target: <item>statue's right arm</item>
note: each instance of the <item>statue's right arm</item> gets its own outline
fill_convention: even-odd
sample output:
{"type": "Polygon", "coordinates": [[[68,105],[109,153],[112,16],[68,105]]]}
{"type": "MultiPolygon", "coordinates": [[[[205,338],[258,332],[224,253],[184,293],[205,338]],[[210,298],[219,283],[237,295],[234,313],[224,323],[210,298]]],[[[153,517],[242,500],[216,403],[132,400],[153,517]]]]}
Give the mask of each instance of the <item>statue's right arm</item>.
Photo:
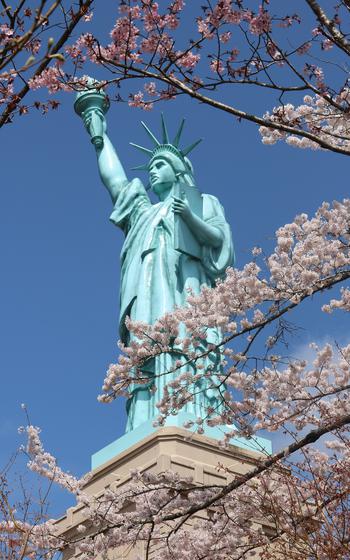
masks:
{"type": "Polygon", "coordinates": [[[103,138],[104,142],[102,148],[96,148],[96,152],[100,176],[104,185],[105,185],[111,196],[113,203],[115,203],[121,189],[128,180],[123,167],[115,150],[108,136],[104,133],[103,138]]]}

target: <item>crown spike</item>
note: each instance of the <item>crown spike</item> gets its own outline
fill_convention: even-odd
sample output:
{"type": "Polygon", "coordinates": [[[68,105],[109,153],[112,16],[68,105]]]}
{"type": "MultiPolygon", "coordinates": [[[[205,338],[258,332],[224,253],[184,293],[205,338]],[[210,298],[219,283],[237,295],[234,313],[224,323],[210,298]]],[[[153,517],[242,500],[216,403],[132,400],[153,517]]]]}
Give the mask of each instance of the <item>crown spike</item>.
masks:
{"type": "Polygon", "coordinates": [[[147,154],[151,154],[153,153],[152,150],[146,148],[132,142],[130,142],[130,146],[131,145],[134,147],[147,154]]]}
{"type": "Polygon", "coordinates": [[[139,165],[131,168],[133,170],[143,170],[148,171],[149,167],[148,164],[141,164],[143,165],[139,165]]]}
{"type": "Polygon", "coordinates": [[[201,138],[186,148],[182,150],[181,151],[182,155],[185,156],[193,150],[202,140],[202,138],[201,138]]]}
{"type": "Polygon", "coordinates": [[[147,133],[153,141],[157,147],[158,145],[159,147],[160,143],[151,131],[143,121],[141,121],[142,126],[143,126],[147,133]]]}
{"type": "Polygon", "coordinates": [[[182,120],[179,127],[178,131],[172,143],[174,146],[178,147],[182,132],[185,123],[185,119],[182,119],[182,120]]]}
{"type": "Polygon", "coordinates": [[[163,138],[162,140],[163,144],[169,144],[169,137],[165,121],[163,113],[161,113],[161,122],[162,126],[163,138]]]}

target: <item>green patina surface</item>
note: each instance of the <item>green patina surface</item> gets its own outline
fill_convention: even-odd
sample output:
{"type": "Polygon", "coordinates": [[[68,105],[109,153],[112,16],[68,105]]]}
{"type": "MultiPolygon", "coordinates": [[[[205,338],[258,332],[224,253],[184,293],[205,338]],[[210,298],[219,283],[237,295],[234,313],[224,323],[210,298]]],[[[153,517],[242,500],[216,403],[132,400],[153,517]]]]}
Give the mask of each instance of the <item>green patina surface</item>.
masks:
{"type": "MultiPolygon", "coordinates": [[[[199,141],[186,148],[181,148],[180,143],[184,120],[171,142],[163,117],[161,141],[142,123],[151,141],[151,148],[132,144],[147,156],[148,161],[137,168],[149,172],[149,185],[145,187],[140,179],[129,180],[108,137],[105,115],[109,107],[105,94],[97,89],[79,92],[74,109],[83,119],[95,147],[100,175],[112,198],[113,208],[110,220],[123,231],[125,238],[121,256],[120,315],[119,321],[120,335],[123,342],[129,345],[133,336],[125,325],[125,317],[151,324],[175,307],[185,305],[190,290],[197,295],[203,286],[214,286],[216,281],[224,276],[226,268],[233,264],[234,256],[231,232],[220,203],[214,195],[200,193],[195,182],[192,165],[187,156],[199,141]],[[149,188],[157,195],[159,202],[153,204],[148,194],[149,188]]],[[[161,375],[173,369],[175,361],[182,357],[181,351],[159,355],[148,362],[144,369],[152,381],[147,385],[134,384],[131,388],[127,407],[128,417],[125,435],[93,456],[93,468],[153,431],[152,422],[159,412],[156,406],[166,384],[182,371],[161,375]],[[156,392],[149,391],[152,384],[156,384],[156,392]]],[[[187,403],[177,417],[168,419],[168,424],[181,426],[185,420],[203,416],[209,406],[220,411],[220,399],[215,384],[216,375],[220,373],[222,366],[219,353],[210,352],[205,360],[204,367],[213,371],[212,379],[199,381],[194,402],[187,403]]],[[[218,328],[210,328],[207,332],[207,339],[203,343],[203,351],[208,343],[217,343],[222,339],[218,328]]],[[[261,445],[257,439],[246,442],[239,438],[240,446],[259,449],[261,445]]],[[[222,439],[222,431],[207,427],[205,432],[212,437],[222,439]]],[[[264,440],[263,448],[270,449],[268,440],[264,440]]]]}

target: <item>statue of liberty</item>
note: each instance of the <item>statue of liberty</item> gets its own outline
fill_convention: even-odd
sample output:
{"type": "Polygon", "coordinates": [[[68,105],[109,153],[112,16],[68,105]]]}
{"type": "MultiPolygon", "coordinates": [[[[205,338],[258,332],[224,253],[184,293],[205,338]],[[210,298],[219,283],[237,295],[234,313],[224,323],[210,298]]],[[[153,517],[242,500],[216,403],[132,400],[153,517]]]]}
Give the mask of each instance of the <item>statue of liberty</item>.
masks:
{"type": "MultiPolygon", "coordinates": [[[[225,219],[223,208],[215,196],[200,193],[195,184],[193,168],[187,156],[199,141],[184,149],[180,148],[183,120],[174,140],[170,141],[165,122],[162,116],[162,137],[160,141],[143,122],[142,124],[151,140],[151,148],[133,145],[147,155],[147,164],[138,167],[148,171],[150,188],[160,201],[153,205],[147,191],[139,178],[129,180],[107,134],[105,114],[108,107],[103,93],[95,92],[105,105],[90,111],[80,104],[84,95],[91,96],[91,92],[78,94],[75,109],[82,117],[95,147],[100,176],[112,199],[113,209],[110,220],[124,232],[125,239],[121,254],[120,310],[119,327],[121,339],[125,344],[130,343],[131,335],[125,323],[126,317],[151,324],[176,306],[184,306],[190,290],[197,295],[204,285],[213,286],[217,279],[224,277],[226,268],[232,264],[233,250],[230,228],[225,219]]],[[[156,386],[156,392],[150,391],[150,385],[136,384],[131,388],[127,406],[128,418],[126,432],[131,431],[139,425],[157,416],[156,404],[161,398],[164,386],[170,381],[164,374],[172,369],[179,356],[175,354],[164,354],[154,358],[145,365],[145,370],[156,386]]],[[[185,411],[203,417],[203,408],[217,404],[217,396],[212,388],[201,386],[198,390],[195,400],[185,405],[185,411]]],[[[220,358],[216,355],[208,355],[206,366],[214,372],[220,373],[220,358]]],[[[207,340],[214,343],[221,341],[218,329],[210,329],[207,340]]]]}

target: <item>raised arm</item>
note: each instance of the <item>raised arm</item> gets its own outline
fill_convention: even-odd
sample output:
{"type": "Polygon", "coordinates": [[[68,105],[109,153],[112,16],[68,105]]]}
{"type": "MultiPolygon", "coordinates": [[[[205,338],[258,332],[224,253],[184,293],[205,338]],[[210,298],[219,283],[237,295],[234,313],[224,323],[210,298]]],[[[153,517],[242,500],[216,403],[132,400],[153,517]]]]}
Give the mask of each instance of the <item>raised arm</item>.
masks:
{"type": "MultiPolygon", "coordinates": [[[[101,147],[95,146],[99,171],[103,183],[109,192],[113,202],[115,202],[122,187],[128,180],[123,167],[115,150],[109,138],[106,133],[107,127],[105,117],[101,115],[99,115],[103,122],[104,133],[103,134],[103,146],[101,147]]],[[[84,121],[85,126],[89,132],[91,121],[88,116],[84,121]]]]}
{"type": "Polygon", "coordinates": [[[105,185],[111,197],[114,204],[121,188],[128,180],[123,167],[115,150],[107,134],[104,134],[103,138],[104,140],[103,148],[96,148],[97,159],[100,176],[104,185],[105,185]]]}

